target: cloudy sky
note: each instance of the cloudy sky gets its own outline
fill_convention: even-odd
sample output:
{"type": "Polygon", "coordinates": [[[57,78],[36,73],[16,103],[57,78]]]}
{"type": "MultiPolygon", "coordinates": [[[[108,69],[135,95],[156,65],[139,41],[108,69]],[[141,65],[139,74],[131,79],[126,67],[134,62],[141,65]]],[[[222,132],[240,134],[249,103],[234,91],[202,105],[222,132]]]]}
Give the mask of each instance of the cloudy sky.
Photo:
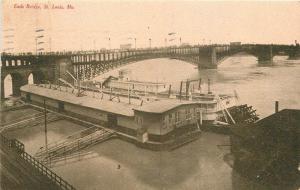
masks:
{"type": "Polygon", "coordinates": [[[149,47],[149,38],[151,38],[152,46],[162,46],[166,45],[165,39],[167,39],[167,45],[179,44],[179,38],[184,43],[196,44],[221,43],[228,43],[232,41],[240,41],[246,43],[271,43],[292,44],[296,40],[300,41],[300,2],[214,2],[192,1],[165,1],[161,0],[151,1],[98,1],[94,0],[60,1],[17,1],[1,0],[1,8],[2,48],[14,48],[14,51],[35,51],[36,45],[36,36],[44,36],[38,39],[38,47],[47,50],[79,50],[107,48],[117,48],[122,44],[130,43],[134,44],[134,38],[136,38],[137,47],[149,47]],[[68,3],[74,9],[67,9],[68,3]],[[37,29],[43,29],[43,32],[36,32],[37,29]],[[44,9],[47,4],[49,9],[44,9]],[[167,35],[172,32],[177,34],[167,35]],[[62,7],[65,9],[56,9],[62,7]]]}

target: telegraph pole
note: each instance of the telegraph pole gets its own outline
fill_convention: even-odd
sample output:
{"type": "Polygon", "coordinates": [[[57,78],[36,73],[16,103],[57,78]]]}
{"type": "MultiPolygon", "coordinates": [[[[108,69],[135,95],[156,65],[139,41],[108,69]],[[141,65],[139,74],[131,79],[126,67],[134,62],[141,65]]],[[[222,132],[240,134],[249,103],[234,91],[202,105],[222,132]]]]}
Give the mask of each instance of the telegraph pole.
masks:
{"type": "Polygon", "coordinates": [[[5,46],[4,44],[5,48],[3,50],[3,52],[11,53],[9,52],[13,53],[14,49],[14,43],[15,39],[14,30],[13,28],[8,28],[10,29],[3,30],[4,36],[3,36],[5,40],[4,42],[5,46]],[[13,45],[10,45],[11,44],[13,45]]]}
{"type": "Polygon", "coordinates": [[[46,151],[48,154],[48,150],[47,135],[47,114],[46,105],[46,101],[44,98],[44,124],[45,138],[45,145],[46,151]]]}
{"type": "Polygon", "coordinates": [[[38,41],[38,39],[43,39],[44,37],[44,35],[42,34],[44,31],[44,29],[36,29],[35,31],[36,35],[35,37],[36,55],[37,55],[39,51],[43,51],[45,49],[43,48],[38,48],[38,45],[43,44],[44,44],[44,41],[38,41]]]}

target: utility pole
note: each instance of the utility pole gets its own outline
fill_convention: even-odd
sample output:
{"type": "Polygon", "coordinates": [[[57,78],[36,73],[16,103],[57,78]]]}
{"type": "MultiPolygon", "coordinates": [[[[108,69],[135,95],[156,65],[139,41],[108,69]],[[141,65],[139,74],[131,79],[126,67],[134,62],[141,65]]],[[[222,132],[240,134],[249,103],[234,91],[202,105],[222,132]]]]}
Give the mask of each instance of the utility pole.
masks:
{"type": "Polygon", "coordinates": [[[181,81],[180,85],[180,89],[179,98],[181,102],[182,91],[182,87],[183,81],[181,81]]]}
{"type": "Polygon", "coordinates": [[[186,84],[186,100],[188,100],[189,92],[190,81],[187,79],[186,84]]]}
{"type": "Polygon", "coordinates": [[[36,56],[37,54],[37,36],[35,39],[35,48],[36,46],[35,51],[36,56]]]}
{"type": "MultiPolygon", "coordinates": [[[[0,112],[2,109],[2,83],[0,80],[0,112]]],[[[0,79],[2,79],[2,63],[0,66],[0,79]]],[[[0,119],[2,119],[1,117],[0,119]]]]}
{"type": "Polygon", "coordinates": [[[211,94],[210,87],[210,79],[208,79],[208,94],[211,94]]]}
{"type": "Polygon", "coordinates": [[[45,128],[45,145],[46,151],[48,154],[48,150],[47,135],[47,114],[46,105],[46,101],[44,98],[44,122],[45,126],[44,124],[45,128]]]}
{"type": "Polygon", "coordinates": [[[45,49],[43,48],[38,48],[38,45],[43,44],[44,44],[44,41],[38,41],[38,39],[42,39],[44,38],[43,31],[44,33],[44,29],[36,29],[35,31],[36,37],[35,35],[36,54],[37,55],[39,51],[43,51],[45,49]]]}
{"type": "Polygon", "coordinates": [[[52,41],[51,37],[49,37],[49,52],[51,52],[51,47],[52,43],[51,45],[52,41]]]}
{"type": "Polygon", "coordinates": [[[4,47],[3,52],[12,53],[14,52],[14,42],[15,40],[14,29],[12,28],[4,30],[3,31],[3,35],[4,33],[3,38],[5,39],[4,43],[4,47]]]}
{"type": "Polygon", "coordinates": [[[201,94],[201,79],[200,77],[199,82],[198,89],[201,94]]]}

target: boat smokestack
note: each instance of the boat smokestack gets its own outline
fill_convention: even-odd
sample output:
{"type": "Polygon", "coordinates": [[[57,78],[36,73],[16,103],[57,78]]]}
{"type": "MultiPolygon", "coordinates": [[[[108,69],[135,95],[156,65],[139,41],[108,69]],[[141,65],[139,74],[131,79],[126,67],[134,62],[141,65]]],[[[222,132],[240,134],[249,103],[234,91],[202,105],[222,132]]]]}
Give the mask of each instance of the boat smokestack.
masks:
{"type": "Polygon", "coordinates": [[[199,80],[198,89],[200,92],[201,94],[201,77],[199,80]]]}
{"type": "Polygon", "coordinates": [[[275,112],[276,114],[279,110],[279,102],[277,101],[275,101],[275,112]]]}
{"type": "Polygon", "coordinates": [[[211,94],[210,86],[210,82],[211,82],[209,78],[208,81],[208,94],[211,94]]]}

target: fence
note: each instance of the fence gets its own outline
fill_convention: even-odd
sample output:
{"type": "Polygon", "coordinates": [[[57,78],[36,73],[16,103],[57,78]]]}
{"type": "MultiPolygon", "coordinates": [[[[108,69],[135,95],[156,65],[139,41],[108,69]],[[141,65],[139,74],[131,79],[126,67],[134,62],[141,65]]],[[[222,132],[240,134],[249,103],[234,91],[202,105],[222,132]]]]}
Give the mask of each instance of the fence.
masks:
{"type": "Polygon", "coordinates": [[[75,190],[75,188],[55,173],[49,169],[36,159],[26,152],[25,153],[25,149],[24,144],[19,141],[15,139],[9,139],[1,134],[0,135],[1,141],[0,141],[2,146],[4,146],[10,150],[11,150],[17,153],[20,157],[22,159],[38,170],[41,174],[45,176],[50,180],[53,182],[62,189],[65,190],[75,190]]]}

